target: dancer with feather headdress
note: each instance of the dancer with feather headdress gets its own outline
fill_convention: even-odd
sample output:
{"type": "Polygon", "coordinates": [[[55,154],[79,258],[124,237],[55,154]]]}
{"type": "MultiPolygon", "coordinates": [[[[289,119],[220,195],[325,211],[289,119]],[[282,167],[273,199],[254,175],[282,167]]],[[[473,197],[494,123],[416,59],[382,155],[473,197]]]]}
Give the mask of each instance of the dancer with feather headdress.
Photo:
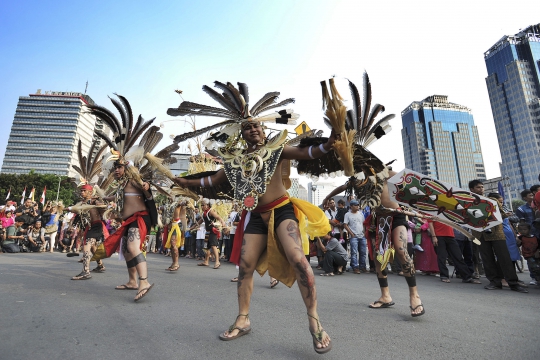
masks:
{"type": "MultiPolygon", "coordinates": [[[[411,315],[414,317],[423,315],[425,310],[418,294],[413,261],[407,253],[407,223],[406,216],[398,211],[385,211],[386,208],[393,210],[399,209],[399,205],[390,199],[386,180],[394,174],[386,165],[365,148],[392,130],[388,122],[393,118],[393,113],[375,122],[376,116],[384,111],[384,106],[376,104],[371,108],[371,85],[368,75],[364,72],[363,85],[363,103],[354,82],[348,81],[353,101],[352,109],[347,110],[332,78],[327,83],[322,80],[321,85],[323,93],[323,109],[325,109],[325,121],[340,137],[334,144],[334,151],[318,159],[298,161],[298,173],[304,173],[317,177],[331,172],[338,173],[342,171],[351,178],[346,184],[337,188],[328,195],[323,202],[325,208],[329,199],[345,190],[356,195],[361,208],[372,207],[372,214],[376,212],[378,223],[375,250],[377,254],[376,269],[382,297],[369,305],[370,308],[386,308],[394,305],[390,293],[385,269],[389,258],[394,252],[400,263],[409,288],[411,315]]],[[[307,141],[299,146],[308,146],[307,141]]]]}
{"type": "Polygon", "coordinates": [[[126,283],[115,288],[119,290],[138,290],[133,301],[139,301],[150,291],[154,284],[148,283],[148,276],[146,258],[142,251],[145,237],[150,227],[157,224],[157,210],[150,189],[150,182],[159,190],[159,186],[151,179],[157,176],[173,178],[169,170],[164,166],[164,162],[170,161],[170,154],[179,148],[177,144],[170,145],[153,156],[150,153],[161,139],[163,135],[158,131],[159,127],[151,125],[155,119],[146,121],[139,115],[138,120],[134,122],[131,106],[123,96],[117,95],[120,101],[111,98],[113,104],[121,115],[121,123],[111,111],[104,107],[89,104],[90,112],[104,121],[111,129],[113,133],[112,139],[100,131],[96,131],[97,135],[107,143],[111,149],[111,155],[106,161],[113,161],[114,182],[110,186],[114,195],[103,199],[116,202],[118,215],[123,221],[120,228],[113,234],[106,239],[103,245],[96,253],[94,257],[99,258],[110,257],[119,247],[121,256],[125,258],[128,269],[129,279],[126,283]],[[137,275],[139,281],[137,285],[137,275]]]}
{"type": "MultiPolygon", "coordinates": [[[[90,269],[90,261],[97,249],[108,235],[107,229],[102,220],[103,214],[107,207],[101,197],[95,197],[95,187],[91,184],[95,183],[102,170],[102,155],[108,146],[106,145],[97,150],[97,142],[95,139],[89,148],[87,156],[83,156],[82,149],[82,143],[79,139],[78,146],[78,161],[79,165],[73,165],[73,167],[80,177],[78,186],[82,201],[66,209],[77,214],[74,222],[79,223],[82,231],[83,256],[82,257],[83,271],[70,279],[75,280],[85,280],[91,278],[90,269]],[[94,150],[98,151],[94,156],[94,150]]],[[[101,259],[96,259],[97,267],[91,271],[101,273],[106,270],[101,259]]],[[[68,256],[75,254],[71,253],[68,256]]]]}
{"type": "Polygon", "coordinates": [[[247,85],[238,82],[238,89],[230,83],[225,84],[215,81],[215,85],[222,93],[216,91],[207,86],[202,88],[224,108],[218,108],[183,101],[179,107],[169,109],[168,114],[173,116],[196,115],[220,117],[226,120],[192,133],[181,135],[174,140],[181,141],[216,128],[222,128],[204,143],[208,148],[219,146],[218,153],[224,160],[224,168],[198,179],[177,178],[176,183],[200,194],[207,188],[228,185],[231,189],[235,200],[239,201],[244,210],[236,232],[231,260],[239,265],[238,290],[239,313],[233,325],[219,336],[221,340],[230,341],[251,332],[249,316],[250,301],[253,288],[253,274],[256,268],[261,275],[268,270],[270,275],[290,287],[297,279],[301,294],[308,311],[309,328],[312,334],[314,350],[320,354],[331,350],[331,340],[327,333],[322,329],[317,312],[317,299],[313,272],[304,255],[308,245],[306,232],[313,236],[321,236],[331,230],[323,211],[308,203],[288,196],[282,181],[282,168],[284,159],[306,159],[319,157],[330,151],[335,139],[333,133],[327,142],[310,148],[286,147],[287,135],[285,130],[267,140],[262,122],[272,122],[280,124],[290,124],[299,116],[291,110],[282,110],[265,116],[261,113],[293,103],[295,99],[289,99],[276,103],[280,92],[269,92],[251,107],[247,85]],[[305,222],[306,215],[308,219],[307,228],[305,222]]]}

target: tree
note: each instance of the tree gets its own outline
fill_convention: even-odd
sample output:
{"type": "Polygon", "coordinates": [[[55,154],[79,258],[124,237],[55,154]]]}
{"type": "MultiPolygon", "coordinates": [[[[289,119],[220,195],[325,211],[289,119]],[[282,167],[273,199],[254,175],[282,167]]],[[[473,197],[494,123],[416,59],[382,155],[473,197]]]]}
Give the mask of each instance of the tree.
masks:
{"type": "Polygon", "coordinates": [[[15,201],[20,204],[22,193],[26,186],[26,198],[30,195],[31,189],[35,188],[34,200],[39,202],[44,188],[47,187],[46,197],[46,201],[56,201],[58,194],[58,200],[62,200],[65,206],[67,206],[74,203],[76,198],[76,188],[72,179],[66,176],[60,176],[52,174],[38,174],[33,169],[27,174],[0,174],[0,203],[5,204],[7,195],[11,188],[11,194],[8,200],[15,201]]]}

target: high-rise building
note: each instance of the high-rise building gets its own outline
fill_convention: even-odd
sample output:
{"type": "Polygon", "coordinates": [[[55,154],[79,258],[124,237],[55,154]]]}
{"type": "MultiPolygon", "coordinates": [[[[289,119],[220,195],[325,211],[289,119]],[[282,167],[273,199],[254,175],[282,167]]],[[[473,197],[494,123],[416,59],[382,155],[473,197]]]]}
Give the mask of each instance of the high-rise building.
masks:
{"type": "Polygon", "coordinates": [[[45,174],[53,174],[65,176],[75,176],[75,172],[71,165],[78,165],[77,147],[79,138],[82,142],[83,155],[87,153],[94,138],[94,129],[103,129],[102,121],[87,112],[84,108],[85,104],[94,104],[93,100],[87,95],[80,93],[47,91],[43,93],[39,90],[34,94],[19,97],[14,119],[1,170],[4,173],[26,174],[33,169],[36,173],[45,174]]]}
{"type": "Polygon", "coordinates": [[[403,129],[402,134],[405,162],[407,168],[434,178],[462,188],[467,188],[469,180],[486,178],[484,165],[477,128],[474,124],[473,116],[470,109],[464,106],[448,102],[448,96],[442,95],[432,95],[421,101],[414,101],[401,113],[403,129]]]}
{"type": "Polygon", "coordinates": [[[539,98],[540,90],[540,23],[527,28],[514,35],[505,35],[492,46],[484,55],[488,74],[486,81],[502,159],[500,169],[502,177],[509,177],[511,189],[520,191],[538,183],[538,177],[540,173],[540,163],[538,159],[540,148],[540,102],[539,98]]]}

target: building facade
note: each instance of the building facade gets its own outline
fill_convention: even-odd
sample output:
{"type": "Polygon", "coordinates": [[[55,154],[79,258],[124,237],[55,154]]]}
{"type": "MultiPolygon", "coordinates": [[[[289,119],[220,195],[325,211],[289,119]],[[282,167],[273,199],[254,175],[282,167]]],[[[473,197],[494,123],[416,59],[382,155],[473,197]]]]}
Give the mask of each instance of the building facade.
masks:
{"type": "Polygon", "coordinates": [[[176,176],[181,176],[179,175],[188,171],[190,167],[190,159],[192,155],[191,154],[177,153],[172,153],[174,154],[170,155],[178,160],[173,164],[168,165],[172,173],[176,176]]]}
{"type": "Polygon", "coordinates": [[[522,191],[539,182],[540,166],[538,159],[540,148],[540,68],[540,23],[529,27],[512,36],[504,36],[483,54],[488,74],[486,82],[498,139],[501,155],[502,163],[500,167],[501,175],[509,177],[512,190],[522,191]]]}
{"type": "Polygon", "coordinates": [[[32,170],[40,174],[53,174],[71,177],[77,175],[71,165],[78,165],[77,157],[78,139],[82,140],[82,153],[86,155],[92,142],[96,138],[101,145],[101,140],[94,135],[94,129],[104,130],[102,122],[85,110],[85,104],[94,104],[93,100],[87,95],[80,93],[47,91],[43,93],[39,90],[34,94],[19,97],[13,123],[8,141],[1,171],[5,173],[25,174],[32,170]]]}
{"type": "Polygon", "coordinates": [[[421,101],[413,101],[401,114],[403,128],[401,132],[402,136],[405,161],[405,167],[428,176],[467,189],[469,180],[486,178],[485,170],[477,128],[475,125],[471,109],[464,106],[448,102],[448,96],[442,95],[432,95],[421,101]]]}

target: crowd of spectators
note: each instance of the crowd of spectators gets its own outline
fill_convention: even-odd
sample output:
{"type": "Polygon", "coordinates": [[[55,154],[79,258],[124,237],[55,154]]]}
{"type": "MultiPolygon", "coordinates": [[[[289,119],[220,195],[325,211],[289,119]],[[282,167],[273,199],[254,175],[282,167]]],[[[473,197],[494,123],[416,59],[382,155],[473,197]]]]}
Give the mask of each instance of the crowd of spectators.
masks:
{"type": "MultiPolygon", "coordinates": [[[[540,184],[520,193],[525,203],[513,212],[504,205],[500,194],[492,193],[486,195],[499,203],[505,222],[483,232],[472,232],[479,239],[482,245],[476,245],[460,232],[438,222],[430,222],[417,218],[409,218],[408,243],[408,252],[414,260],[416,269],[420,274],[438,277],[442,282],[449,283],[454,276],[464,282],[480,284],[479,278],[485,276],[490,283],[484,287],[491,290],[507,287],[520,292],[527,292],[526,283],[517,279],[516,271],[522,273],[527,265],[530,277],[529,285],[537,285],[540,277],[540,251],[538,244],[540,233],[540,215],[535,204],[535,195],[540,188],[540,184]],[[450,272],[447,265],[455,268],[450,272]]],[[[375,238],[375,225],[369,208],[360,209],[357,199],[350,197],[346,201],[340,199],[337,204],[331,199],[324,211],[332,230],[327,236],[310,240],[310,257],[317,257],[317,269],[321,270],[320,275],[333,276],[349,272],[354,274],[375,273],[375,266],[370,248],[375,238]]],[[[3,252],[41,252],[46,251],[79,252],[81,230],[71,224],[72,214],[59,212],[61,204],[49,203],[40,209],[40,204],[28,199],[18,208],[14,202],[9,202],[0,209],[0,238],[3,252]]],[[[197,207],[187,218],[187,229],[182,229],[185,237],[184,245],[179,249],[181,257],[204,261],[208,253],[208,230],[197,207]]],[[[236,227],[240,221],[240,214],[235,205],[228,217],[224,217],[217,247],[218,260],[212,253],[210,260],[218,263],[222,260],[227,262],[230,256],[236,227]]],[[[168,227],[160,221],[160,225],[151,228],[146,239],[147,251],[170,256],[170,249],[165,249],[168,227]]],[[[483,184],[475,179],[469,185],[471,192],[483,195],[483,184]]],[[[388,267],[387,272],[403,276],[399,262],[393,260],[388,267]]],[[[109,233],[113,233],[120,224],[113,220],[105,220],[109,233]]],[[[161,219],[163,207],[158,210],[161,219]]]]}

